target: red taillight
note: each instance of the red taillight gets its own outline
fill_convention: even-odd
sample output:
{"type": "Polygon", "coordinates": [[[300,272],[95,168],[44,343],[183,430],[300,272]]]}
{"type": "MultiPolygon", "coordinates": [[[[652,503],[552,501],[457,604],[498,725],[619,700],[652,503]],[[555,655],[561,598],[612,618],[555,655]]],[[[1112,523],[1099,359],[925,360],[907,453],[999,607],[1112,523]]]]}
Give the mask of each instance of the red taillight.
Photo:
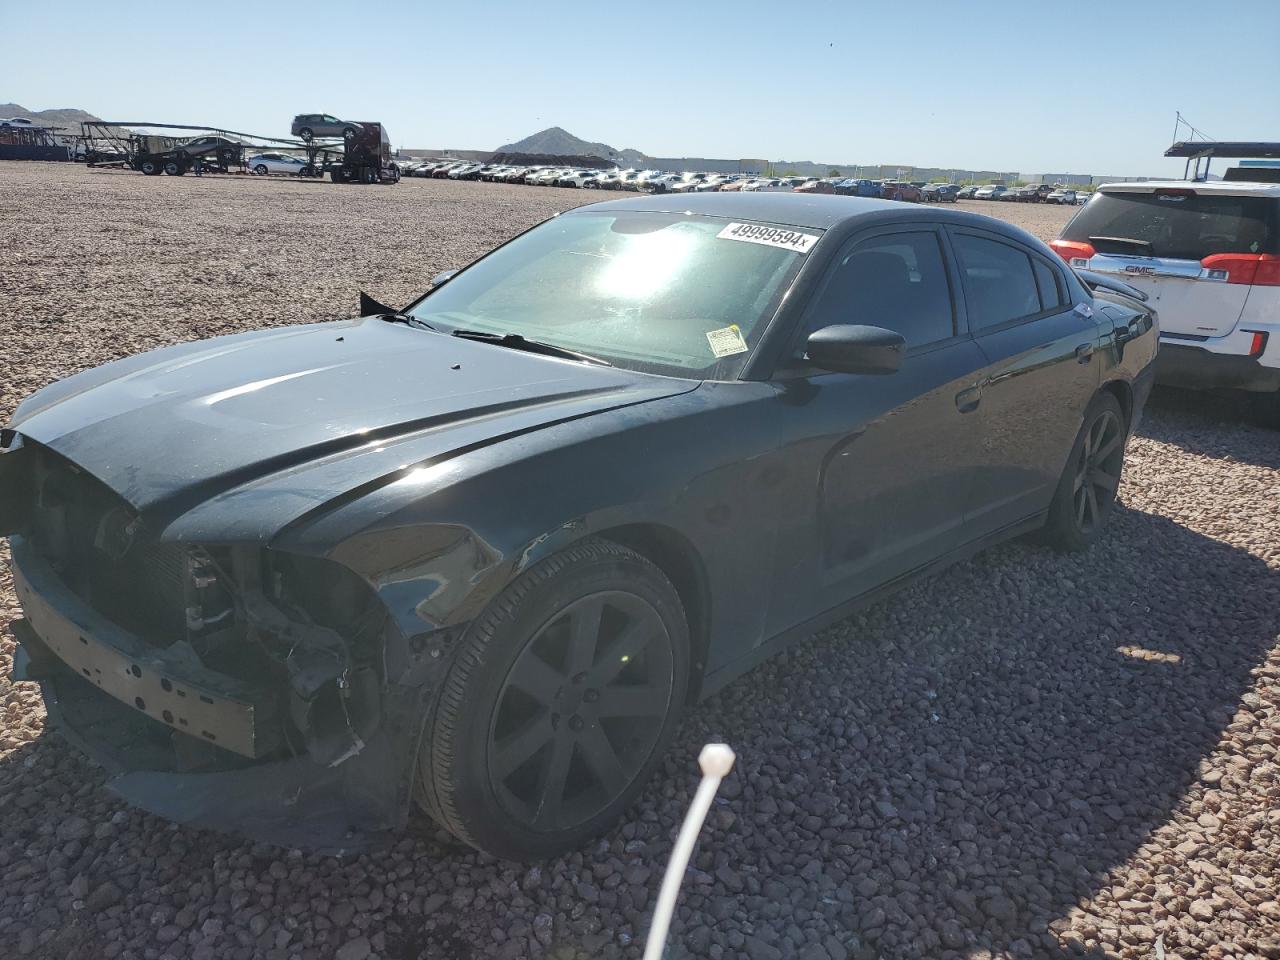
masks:
{"type": "Polygon", "coordinates": [[[1215,254],[1202,259],[1201,264],[1203,268],[1209,271],[1209,278],[1235,284],[1270,286],[1280,286],[1280,255],[1266,254],[1215,254]]]}
{"type": "Polygon", "coordinates": [[[1248,356],[1254,358],[1261,355],[1266,344],[1268,335],[1266,332],[1254,331],[1248,356]]]}
{"type": "Polygon", "coordinates": [[[1095,255],[1096,251],[1090,243],[1058,239],[1050,242],[1049,246],[1063,259],[1072,266],[1085,266],[1090,259],[1095,255]]]}

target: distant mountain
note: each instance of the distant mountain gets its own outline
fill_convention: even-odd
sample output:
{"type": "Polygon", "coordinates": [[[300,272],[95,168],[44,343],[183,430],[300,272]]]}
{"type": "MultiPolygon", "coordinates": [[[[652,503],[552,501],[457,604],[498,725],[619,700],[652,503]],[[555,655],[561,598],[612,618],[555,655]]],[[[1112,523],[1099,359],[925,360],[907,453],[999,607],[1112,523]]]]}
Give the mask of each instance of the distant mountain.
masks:
{"type": "Polygon", "coordinates": [[[546,129],[518,141],[501,146],[496,152],[550,155],[561,155],[594,156],[629,164],[642,164],[649,158],[642,152],[631,148],[619,149],[605,143],[584,141],[558,126],[546,129]]]}
{"type": "Polygon", "coordinates": [[[50,109],[41,111],[33,111],[15,103],[0,104],[0,118],[21,117],[41,122],[53,127],[77,128],[82,121],[96,121],[100,118],[83,110],[71,108],[50,109]]]}

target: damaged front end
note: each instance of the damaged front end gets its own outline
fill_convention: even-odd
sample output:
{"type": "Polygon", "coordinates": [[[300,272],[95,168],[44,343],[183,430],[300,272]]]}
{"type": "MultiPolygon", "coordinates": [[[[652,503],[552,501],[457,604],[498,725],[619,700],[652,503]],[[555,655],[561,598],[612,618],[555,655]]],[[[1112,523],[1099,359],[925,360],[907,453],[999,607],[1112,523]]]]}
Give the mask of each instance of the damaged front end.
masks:
{"type": "Polygon", "coordinates": [[[53,452],[13,436],[0,459],[0,489],[10,494],[0,533],[10,534],[16,588],[26,616],[13,626],[20,644],[14,678],[40,681],[49,712],[60,729],[113,773],[108,786],[130,802],[171,820],[245,835],[263,842],[337,852],[365,847],[404,827],[410,801],[413,766],[425,703],[440,665],[441,636],[403,637],[372,587],[340,563],[254,546],[161,542],[127,504],[100,482],[53,452]]]}

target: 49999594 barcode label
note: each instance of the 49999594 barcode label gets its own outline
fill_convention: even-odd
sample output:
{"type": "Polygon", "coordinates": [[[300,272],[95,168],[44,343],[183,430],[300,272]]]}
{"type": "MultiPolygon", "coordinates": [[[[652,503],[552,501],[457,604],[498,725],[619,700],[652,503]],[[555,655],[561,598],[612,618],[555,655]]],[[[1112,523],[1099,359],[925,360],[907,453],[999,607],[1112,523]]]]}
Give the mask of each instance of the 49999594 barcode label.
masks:
{"type": "Polygon", "coordinates": [[[806,254],[818,240],[816,236],[791,229],[754,224],[731,223],[717,234],[718,238],[754,243],[806,254]]]}

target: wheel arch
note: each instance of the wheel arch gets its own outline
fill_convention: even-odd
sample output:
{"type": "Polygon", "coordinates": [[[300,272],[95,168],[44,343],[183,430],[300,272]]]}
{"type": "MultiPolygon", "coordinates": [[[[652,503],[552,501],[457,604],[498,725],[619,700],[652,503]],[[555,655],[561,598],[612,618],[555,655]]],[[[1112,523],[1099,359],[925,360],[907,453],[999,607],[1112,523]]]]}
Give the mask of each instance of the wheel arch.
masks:
{"type": "Polygon", "coordinates": [[[638,553],[660,569],[676,589],[687,617],[691,644],[688,702],[696,702],[699,696],[709,651],[711,602],[708,579],[703,559],[691,541],[673,528],[651,523],[635,523],[597,531],[593,535],[619,544],[638,553]]]}
{"type": "Polygon", "coordinates": [[[1115,397],[1121,408],[1125,421],[1126,430],[1133,424],[1133,415],[1134,399],[1132,387],[1127,381],[1117,379],[1106,382],[1100,388],[1100,393],[1109,393],[1115,397]]]}

